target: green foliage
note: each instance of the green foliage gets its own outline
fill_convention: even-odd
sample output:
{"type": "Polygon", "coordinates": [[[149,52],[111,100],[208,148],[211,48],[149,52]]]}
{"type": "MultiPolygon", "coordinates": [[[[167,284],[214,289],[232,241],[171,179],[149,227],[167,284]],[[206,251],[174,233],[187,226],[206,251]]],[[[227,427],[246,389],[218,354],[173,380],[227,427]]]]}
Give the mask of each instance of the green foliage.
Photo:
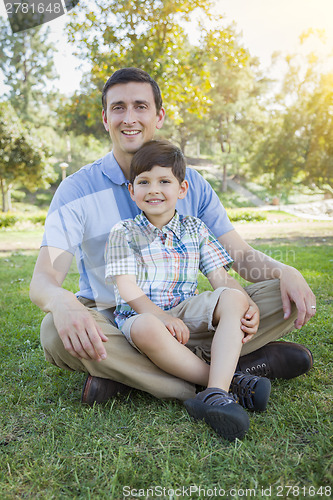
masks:
{"type": "Polygon", "coordinates": [[[0,68],[3,72],[5,84],[9,86],[9,98],[12,105],[15,110],[19,115],[21,119],[29,121],[29,123],[38,123],[42,103],[45,102],[46,89],[47,83],[56,78],[54,70],[53,55],[56,50],[53,44],[47,41],[49,29],[41,26],[12,34],[8,21],[0,17],[0,68]]]}
{"type": "Polygon", "coordinates": [[[40,211],[38,212],[33,214],[29,216],[28,215],[28,220],[32,222],[34,224],[39,224],[44,225],[46,220],[47,212],[45,211],[40,211]]]}
{"type": "Polygon", "coordinates": [[[267,219],[265,213],[251,210],[235,209],[228,208],[227,211],[229,218],[232,222],[248,222],[263,221],[267,219]]]}
{"type": "MultiPolygon", "coordinates": [[[[320,59],[311,52],[303,56],[298,55],[288,55],[285,59],[287,70],[283,82],[282,89],[275,97],[273,102],[278,109],[271,108],[267,115],[268,117],[265,132],[253,147],[253,154],[251,160],[252,177],[259,179],[269,188],[271,193],[282,194],[286,199],[295,182],[311,187],[317,187],[325,189],[324,185],[333,185],[333,151],[332,147],[333,133],[333,73],[323,73],[320,69],[320,59]]],[[[306,39],[309,34],[305,34],[302,39],[306,39]]]]}
{"type": "Polygon", "coordinates": [[[17,222],[19,218],[16,215],[9,212],[3,213],[0,212],[0,226],[1,228],[10,227],[14,226],[16,222],[17,222]]]}
{"type": "Polygon", "coordinates": [[[9,103],[0,103],[0,147],[1,151],[0,162],[0,179],[2,194],[2,207],[3,211],[7,211],[9,207],[6,204],[6,198],[10,189],[16,185],[24,185],[27,189],[32,191],[40,187],[48,187],[50,183],[55,180],[56,176],[50,164],[48,151],[44,149],[40,142],[32,133],[27,131],[9,103]]]}

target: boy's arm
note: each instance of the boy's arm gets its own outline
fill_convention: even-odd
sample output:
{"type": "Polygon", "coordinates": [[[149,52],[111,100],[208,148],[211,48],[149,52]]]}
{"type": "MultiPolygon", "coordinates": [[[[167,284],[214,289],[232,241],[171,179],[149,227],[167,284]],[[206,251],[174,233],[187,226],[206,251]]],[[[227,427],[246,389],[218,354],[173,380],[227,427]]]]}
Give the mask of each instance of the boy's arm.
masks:
{"type": "Polygon", "coordinates": [[[160,319],[172,335],[181,343],[185,344],[189,338],[189,330],[182,320],[173,317],[169,315],[163,310],[151,301],[136,283],[136,277],[133,275],[117,275],[115,278],[119,293],[124,301],[139,314],[146,313],[152,314],[160,319]]]}
{"type": "Polygon", "coordinates": [[[248,342],[257,331],[259,326],[260,315],[258,306],[256,304],[250,297],[242,287],[236,279],[229,275],[223,267],[216,269],[207,274],[207,277],[213,289],[220,287],[224,287],[236,289],[243,293],[247,298],[249,305],[249,307],[244,317],[241,321],[242,324],[241,329],[246,335],[243,341],[244,343],[248,342]]]}

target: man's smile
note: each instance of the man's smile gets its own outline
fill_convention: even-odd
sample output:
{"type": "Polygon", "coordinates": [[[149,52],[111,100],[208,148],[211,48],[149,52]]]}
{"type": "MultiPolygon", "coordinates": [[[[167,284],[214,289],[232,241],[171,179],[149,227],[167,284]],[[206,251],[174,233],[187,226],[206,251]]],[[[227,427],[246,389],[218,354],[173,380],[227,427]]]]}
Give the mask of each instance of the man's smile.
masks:
{"type": "Polygon", "coordinates": [[[133,136],[138,134],[142,131],[138,130],[122,130],[122,133],[125,135],[129,136],[133,136]]]}

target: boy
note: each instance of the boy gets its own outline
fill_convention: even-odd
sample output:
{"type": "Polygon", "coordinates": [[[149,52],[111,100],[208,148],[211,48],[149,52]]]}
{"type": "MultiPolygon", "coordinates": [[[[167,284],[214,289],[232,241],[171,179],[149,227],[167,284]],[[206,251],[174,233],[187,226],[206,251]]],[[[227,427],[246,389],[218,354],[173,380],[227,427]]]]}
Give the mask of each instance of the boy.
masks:
{"type": "Polygon", "coordinates": [[[142,211],[135,219],[123,220],[114,226],[109,237],[106,252],[106,279],[114,282],[117,306],[115,313],[116,322],[131,345],[143,353],[161,369],[177,377],[208,388],[185,402],[188,412],[195,418],[203,419],[224,438],[231,440],[243,437],[249,428],[249,417],[228,390],[241,394],[246,386],[250,393],[246,399],[241,398],[241,404],[250,409],[265,410],[270,392],[270,383],[267,379],[235,373],[242,344],[248,342],[257,331],[259,323],[258,311],[251,308],[251,299],[235,280],[226,273],[233,260],[201,220],[195,217],[179,215],[175,209],[177,200],[185,198],[189,185],[185,177],[186,165],[183,155],[179,149],[166,141],[150,141],[142,146],[134,155],[131,164],[129,189],[131,197],[142,211]],[[211,331],[211,365],[207,364],[186,347],[190,334],[211,331]],[[206,275],[215,291],[196,295],[198,268],[206,275]]]}

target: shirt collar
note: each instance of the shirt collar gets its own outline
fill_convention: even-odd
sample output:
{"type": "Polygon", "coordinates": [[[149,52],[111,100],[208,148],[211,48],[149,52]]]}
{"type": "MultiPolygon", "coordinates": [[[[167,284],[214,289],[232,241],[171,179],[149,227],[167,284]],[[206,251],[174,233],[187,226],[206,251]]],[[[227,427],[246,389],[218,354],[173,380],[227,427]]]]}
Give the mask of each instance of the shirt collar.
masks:
{"type": "Polygon", "coordinates": [[[102,158],[102,172],[114,183],[118,185],[124,185],[122,184],[128,185],[129,181],[126,178],[122,170],[114,156],[112,151],[102,158]]]}
{"type": "Polygon", "coordinates": [[[156,234],[161,233],[165,233],[170,231],[174,233],[179,240],[181,237],[181,225],[179,215],[176,210],[174,217],[164,226],[163,226],[161,230],[152,224],[147,218],[143,212],[142,212],[135,217],[135,221],[144,229],[146,233],[152,233],[156,234]]]}

